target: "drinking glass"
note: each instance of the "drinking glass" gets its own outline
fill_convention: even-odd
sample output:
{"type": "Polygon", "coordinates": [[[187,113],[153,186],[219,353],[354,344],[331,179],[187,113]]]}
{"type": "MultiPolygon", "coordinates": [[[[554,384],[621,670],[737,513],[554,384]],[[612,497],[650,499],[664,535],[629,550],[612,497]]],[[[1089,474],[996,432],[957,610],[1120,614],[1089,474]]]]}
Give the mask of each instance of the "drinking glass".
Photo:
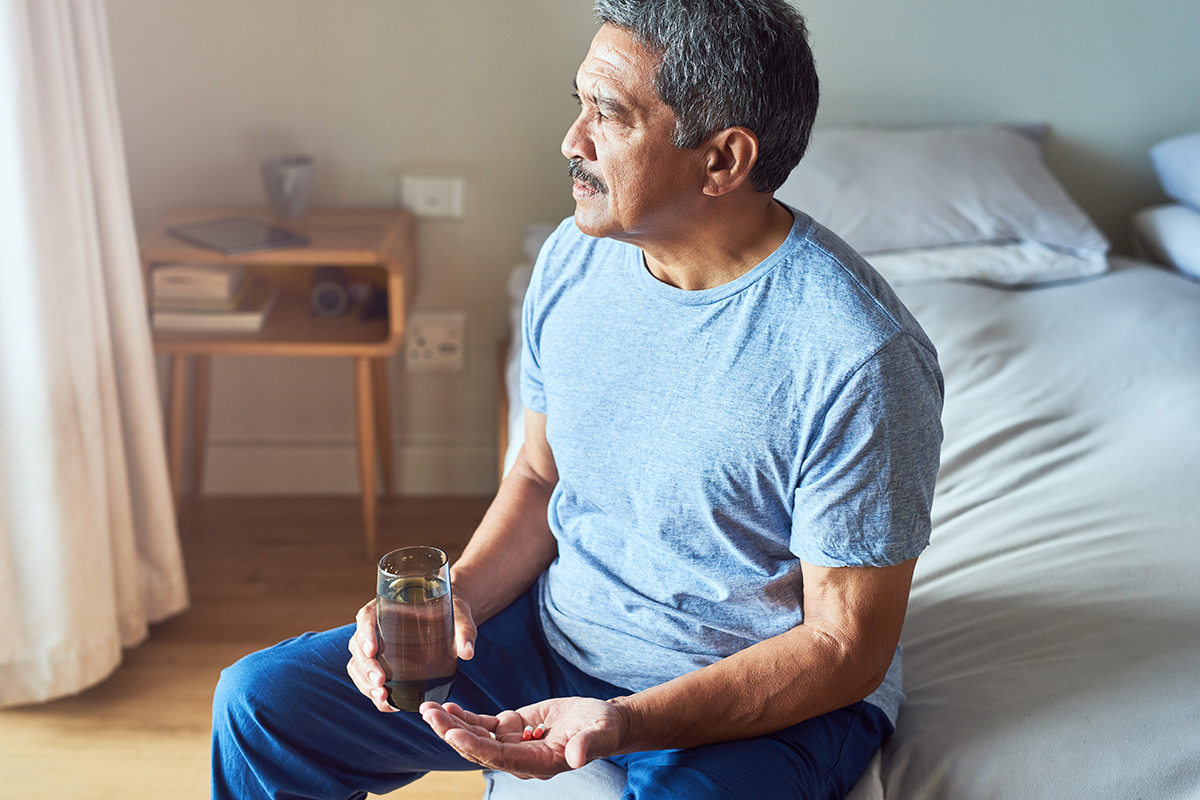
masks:
{"type": "Polygon", "coordinates": [[[379,561],[377,575],[376,631],[379,649],[377,659],[383,669],[389,705],[400,710],[417,711],[421,703],[427,701],[444,702],[448,696],[457,670],[451,588],[447,554],[436,547],[412,546],[391,551],[379,561]]]}
{"type": "Polygon", "coordinates": [[[265,159],[261,164],[263,178],[267,196],[273,214],[280,219],[298,219],[304,216],[308,205],[314,170],[314,161],[311,157],[303,155],[286,155],[265,159]]]}

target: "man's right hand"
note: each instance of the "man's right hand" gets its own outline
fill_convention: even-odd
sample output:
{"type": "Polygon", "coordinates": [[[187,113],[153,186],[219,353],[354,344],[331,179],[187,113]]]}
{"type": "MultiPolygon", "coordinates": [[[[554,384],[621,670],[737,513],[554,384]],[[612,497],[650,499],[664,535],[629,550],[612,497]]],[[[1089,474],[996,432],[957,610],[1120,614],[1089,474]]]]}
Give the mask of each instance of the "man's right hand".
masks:
{"type": "Polygon", "coordinates": [[[398,710],[388,704],[383,669],[376,659],[378,648],[376,636],[376,600],[373,599],[359,610],[356,617],[357,629],[347,644],[351,657],[347,665],[348,674],[359,691],[373,702],[377,709],[383,712],[394,712],[398,710]]]}
{"type": "MultiPolygon", "coordinates": [[[[376,600],[374,598],[360,609],[356,616],[356,631],[347,644],[351,656],[346,670],[358,690],[372,701],[378,710],[390,713],[398,710],[388,704],[383,670],[377,659],[378,647],[376,636],[376,600]]],[[[469,604],[455,593],[453,597],[454,605],[457,655],[460,659],[469,660],[474,657],[476,630],[469,604]]]]}

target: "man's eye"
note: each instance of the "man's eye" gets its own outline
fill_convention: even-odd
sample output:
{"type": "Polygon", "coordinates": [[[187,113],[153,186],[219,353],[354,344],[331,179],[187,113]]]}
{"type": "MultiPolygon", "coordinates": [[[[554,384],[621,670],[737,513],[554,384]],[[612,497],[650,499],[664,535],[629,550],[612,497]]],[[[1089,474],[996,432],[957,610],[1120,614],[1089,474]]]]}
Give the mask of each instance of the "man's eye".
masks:
{"type": "MultiPolygon", "coordinates": [[[[595,114],[598,119],[605,120],[612,119],[604,113],[599,106],[593,106],[595,109],[595,114]]],[[[581,95],[577,92],[573,92],[571,96],[579,106],[583,106],[584,104],[581,95]]]]}

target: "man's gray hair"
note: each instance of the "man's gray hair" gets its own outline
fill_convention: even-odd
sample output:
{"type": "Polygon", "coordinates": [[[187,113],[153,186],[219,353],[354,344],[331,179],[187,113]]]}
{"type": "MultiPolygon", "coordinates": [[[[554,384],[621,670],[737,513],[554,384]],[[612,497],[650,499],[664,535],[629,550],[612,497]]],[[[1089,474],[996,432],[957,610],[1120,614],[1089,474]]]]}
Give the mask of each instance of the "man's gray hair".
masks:
{"type": "Polygon", "coordinates": [[[819,100],[819,84],[803,16],[785,0],[595,0],[594,11],[601,21],[629,32],[661,61],[653,84],[660,99],[675,112],[676,124],[672,140],[677,148],[697,148],[712,132],[741,125],[753,131],[759,140],[759,157],[749,175],[757,191],[774,191],[781,185],[806,151],[819,100]]]}

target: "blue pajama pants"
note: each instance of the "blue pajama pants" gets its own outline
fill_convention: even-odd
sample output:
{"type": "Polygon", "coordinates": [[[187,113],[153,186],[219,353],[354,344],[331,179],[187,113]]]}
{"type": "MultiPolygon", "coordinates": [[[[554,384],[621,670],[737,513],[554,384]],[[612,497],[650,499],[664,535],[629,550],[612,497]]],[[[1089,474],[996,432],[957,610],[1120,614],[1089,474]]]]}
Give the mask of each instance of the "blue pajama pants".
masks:
{"type": "MultiPolygon", "coordinates": [[[[212,744],[212,796],[214,800],[299,799],[359,800],[369,793],[385,794],[416,779],[429,770],[478,770],[439,739],[415,712],[381,713],[354,687],[345,670],[353,625],[321,633],[309,633],[248,656],[223,671],[214,696],[212,744]]],[[[628,771],[624,800],[734,798],[785,799],[843,798],[893,727],[881,710],[870,704],[860,702],[768,736],[689,749],[635,753],[610,759],[628,771]]],[[[540,626],[534,589],[480,628],[474,660],[461,662],[450,699],[477,713],[493,714],[555,696],[589,696],[605,699],[630,692],[582,673],[548,646],[540,626]]]]}

